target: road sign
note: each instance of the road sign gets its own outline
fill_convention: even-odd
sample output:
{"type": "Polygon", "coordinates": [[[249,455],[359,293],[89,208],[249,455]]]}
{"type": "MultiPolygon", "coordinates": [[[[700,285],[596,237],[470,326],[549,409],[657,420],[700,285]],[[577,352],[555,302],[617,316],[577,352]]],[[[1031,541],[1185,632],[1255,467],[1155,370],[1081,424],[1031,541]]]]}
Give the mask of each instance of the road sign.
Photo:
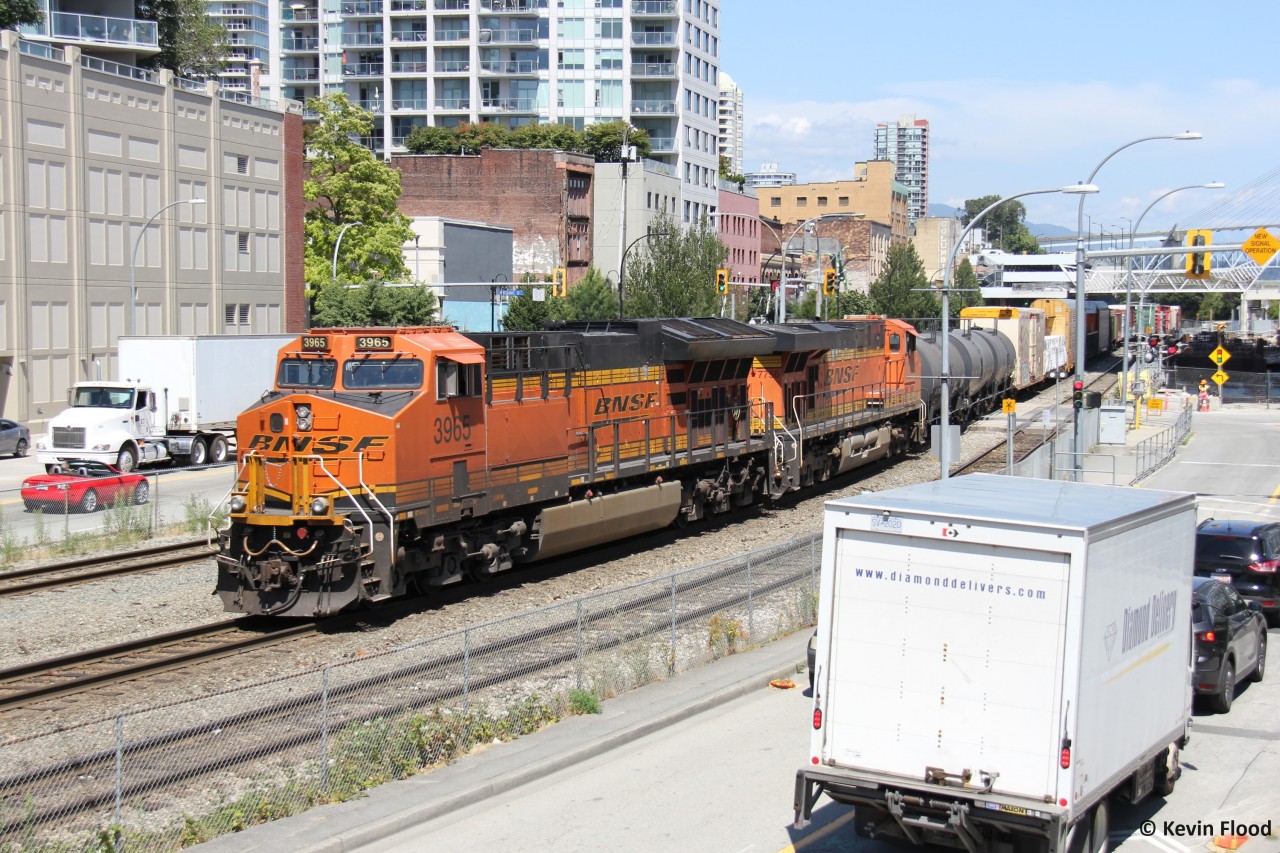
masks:
{"type": "Polygon", "coordinates": [[[1247,254],[1260,266],[1266,265],[1280,248],[1280,241],[1264,228],[1260,228],[1242,243],[1242,250],[1247,254]]]}
{"type": "Polygon", "coordinates": [[[1016,414],[1016,400],[1010,399],[1002,399],[1002,411],[1006,414],[1016,414]]]}
{"type": "Polygon", "coordinates": [[[1220,386],[1229,379],[1229,375],[1220,369],[1211,376],[1212,380],[1220,386]]]}
{"type": "Polygon", "coordinates": [[[504,297],[517,297],[525,294],[525,290],[521,288],[499,288],[496,295],[504,297]]]}
{"type": "Polygon", "coordinates": [[[1225,350],[1222,346],[1217,346],[1209,355],[1210,360],[1220,367],[1231,357],[1229,352],[1225,350]]]}

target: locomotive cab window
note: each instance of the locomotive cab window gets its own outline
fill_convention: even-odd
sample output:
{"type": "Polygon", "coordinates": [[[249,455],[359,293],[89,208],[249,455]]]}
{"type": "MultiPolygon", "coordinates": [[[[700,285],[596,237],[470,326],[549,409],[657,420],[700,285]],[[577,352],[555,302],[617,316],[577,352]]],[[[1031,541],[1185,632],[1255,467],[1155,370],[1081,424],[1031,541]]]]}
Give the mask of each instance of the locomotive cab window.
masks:
{"type": "Polygon", "coordinates": [[[482,394],[480,363],[459,363],[442,357],[437,359],[436,368],[436,399],[441,400],[456,397],[472,397],[482,394]]]}
{"type": "Polygon", "coordinates": [[[346,361],[343,367],[343,386],[348,390],[414,390],[422,387],[424,373],[423,364],[420,359],[397,356],[390,358],[374,358],[366,356],[346,361]]]}
{"type": "Polygon", "coordinates": [[[304,388],[329,389],[333,387],[337,369],[336,360],[325,358],[287,358],[281,361],[277,377],[277,388],[304,388]]]}
{"type": "Polygon", "coordinates": [[[902,353],[902,338],[900,334],[896,333],[891,333],[889,339],[889,351],[893,353],[902,353]]]}

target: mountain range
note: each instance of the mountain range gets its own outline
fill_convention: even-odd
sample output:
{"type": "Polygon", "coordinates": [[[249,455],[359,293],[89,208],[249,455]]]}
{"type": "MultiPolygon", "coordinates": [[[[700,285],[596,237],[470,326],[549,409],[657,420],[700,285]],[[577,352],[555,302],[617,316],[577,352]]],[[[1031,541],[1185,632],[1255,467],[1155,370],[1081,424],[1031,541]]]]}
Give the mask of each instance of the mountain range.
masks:
{"type": "MultiPolygon", "coordinates": [[[[1024,223],[1030,233],[1038,237],[1074,237],[1076,233],[1074,229],[1052,224],[1042,224],[1028,222],[1024,223]]],[[[928,204],[928,216],[959,217],[963,214],[963,210],[944,204],[928,204]]]]}

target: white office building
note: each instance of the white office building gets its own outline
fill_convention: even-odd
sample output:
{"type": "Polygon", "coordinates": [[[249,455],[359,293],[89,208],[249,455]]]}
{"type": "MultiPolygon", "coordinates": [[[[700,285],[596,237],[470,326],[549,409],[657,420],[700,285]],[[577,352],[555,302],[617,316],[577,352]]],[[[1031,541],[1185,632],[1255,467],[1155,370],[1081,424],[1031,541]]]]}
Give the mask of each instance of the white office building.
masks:
{"type": "Polygon", "coordinates": [[[720,155],[728,159],[731,174],[744,174],[744,101],[742,91],[728,74],[721,72],[720,77],[720,94],[719,111],[720,155]]]}

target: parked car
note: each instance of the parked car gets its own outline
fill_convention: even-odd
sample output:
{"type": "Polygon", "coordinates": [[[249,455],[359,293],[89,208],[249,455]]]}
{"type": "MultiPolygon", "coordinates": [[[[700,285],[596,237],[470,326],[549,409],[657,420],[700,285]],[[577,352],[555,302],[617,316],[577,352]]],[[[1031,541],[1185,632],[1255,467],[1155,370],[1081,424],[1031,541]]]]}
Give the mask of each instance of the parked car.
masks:
{"type": "Polygon", "coordinates": [[[26,426],[11,420],[0,418],[0,453],[8,453],[15,457],[25,457],[31,445],[31,435],[29,430],[26,426]]]}
{"type": "Polygon", "coordinates": [[[1193,578],[1192,612],[1195,664],[1194,686],[1197,695],[1207,696],[1214,710],[1224,713],[1231,709],[1239,678],[1246,677],[1251,681],[1260,681],[1264,678],[1268,634],[1265,620],[1256,601],[1247,601],[1228,583],[1212,578],[1193,578]]]}
{"type": "Polygon", "coordinates": [[[53,471],[28,478],[22,484],[21,495],[27,510],[95,512],[100,507],[126,501],[141,505],[149,501],[149,484],[146,476],[134,472],[126,473],[106,463],[87,460],[74,460],[65,469],[55,466],[53,471]]]}
{"type": "Polygon", "coordinates": [[[1269,624],[1275,625],[1280,617],[1280,524],[1251,521],[1207,519],[1197,527],[1194,574],[1201,577],[1213,577],[1229,582],[1245,599],[1258,602],[1269,624]]]}

